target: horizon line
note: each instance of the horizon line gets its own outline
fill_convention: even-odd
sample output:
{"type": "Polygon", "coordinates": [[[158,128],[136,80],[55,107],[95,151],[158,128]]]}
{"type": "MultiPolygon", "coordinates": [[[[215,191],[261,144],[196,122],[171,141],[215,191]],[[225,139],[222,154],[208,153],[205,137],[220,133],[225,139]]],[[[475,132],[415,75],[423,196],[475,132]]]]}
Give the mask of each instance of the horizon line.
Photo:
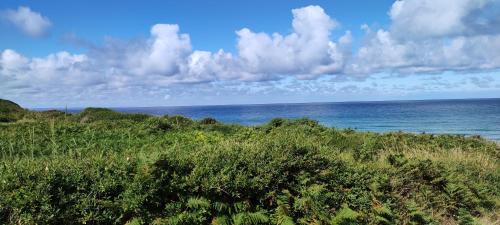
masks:
{"type": "Polygon", "coordinates": [[[500,97],[486,97],[482,98],[453,98],[431,99],[414,99],[392,100],[371,100],[349,101],[322,101],[300,102],[287,102],[265,103],[259,103],[225,104],[210,104],[202,105],[204,104],[196,105],[189,105],[151,106],[96,106],[62,107],[39,107],[27,108],[33,110],[39,110],[62,109],[66,108],[71,109],[100,108],[116,109],[131,108],[147,108],[170,107],[207,107],[230,106],[251,106],[274,105],[291,105],[314,104],[318,104],[353,103],[370,103],[393,102],[408,102],[431,101],[448,101],[471,100],[493,100],[497,99],[500,100],[500,97]]]}

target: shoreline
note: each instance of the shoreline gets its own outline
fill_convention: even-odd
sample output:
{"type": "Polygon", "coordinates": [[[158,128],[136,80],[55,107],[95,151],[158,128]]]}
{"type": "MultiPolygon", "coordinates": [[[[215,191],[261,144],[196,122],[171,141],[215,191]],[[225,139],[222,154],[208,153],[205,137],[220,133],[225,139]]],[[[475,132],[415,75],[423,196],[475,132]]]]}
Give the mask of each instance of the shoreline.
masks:
{"type": "Polygon", "coordinates": [[[225,217],[233,225],[237,219],[248,218],[246,224],[276,224],[284,208],[290,221],[321,221],[325,225],[337,220],[344,224],[399,224],[403,221],[444,224],[457,224],[465,218],[478,221],[498,222],[496,214],[500,200],[498,189],[499,163],[497,159],[500,144],[482,138],[397,132],[384,134],[326,127],[311,119],[273,119],[264,125],[248,126],[222,123],[213,118],[195,120],[180,116],[153,116],[141,114],[127,114],[100,108],[88,108],[78,114],[68,114],[58,111],[35,112],[18,110],[11,116],[14,122],[0,123],[0,195],[9,197],[0,199],[0,223],[8,224],[12,221],[22,221],[27,224],[73,223],[112,224],[118,221],[123,224],[208,224],[225,217]],[[420,215],[417,221],[412,215],[420,215]]]}

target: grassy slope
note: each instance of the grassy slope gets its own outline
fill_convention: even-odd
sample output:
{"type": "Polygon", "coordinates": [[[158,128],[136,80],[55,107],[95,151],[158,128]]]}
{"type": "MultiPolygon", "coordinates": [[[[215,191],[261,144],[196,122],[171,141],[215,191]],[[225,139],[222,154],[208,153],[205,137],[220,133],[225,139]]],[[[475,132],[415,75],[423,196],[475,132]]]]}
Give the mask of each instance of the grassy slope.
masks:
{"type": "Polygon", "coordinates": [[[11,101],[7,100],[0,99],[0,122],[13,122],[21,118],[23,118],[22,117],[24,113],[26,111],[17,104],[11,101]]]}
{"type": "Polygon", "coordinates": [[[265,125],[254,127],[221,124],[212,119],[197,121],[175,116],[155,117],[144,115],[128,115],[102,109],[88,109],[80,114],[70,115],[55,111],[40,113],[30,112],[23,115],[23,119],[15,123],[0,123],[0,223],[13,224],[91,223],[96,224],[141,224],[145,223],[166,224],[441,224],[490,224],[498,222],[500,183],[500,149],[498,145],[480,138],[466,138],[462,136],[396,133],[382,134],[357,132],[324,127],[311,120],[286,120],[276,119],[265,125]]]}

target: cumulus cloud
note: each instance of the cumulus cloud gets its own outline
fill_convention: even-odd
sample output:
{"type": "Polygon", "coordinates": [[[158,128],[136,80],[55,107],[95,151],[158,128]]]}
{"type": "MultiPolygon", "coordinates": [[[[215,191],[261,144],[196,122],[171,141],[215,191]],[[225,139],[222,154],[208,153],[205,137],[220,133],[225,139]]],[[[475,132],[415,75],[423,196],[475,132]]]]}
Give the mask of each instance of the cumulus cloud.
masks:
{"type": "Polygon", "coordinates": [[[247,28],[236,31],[238,38],[237,44],[238,54],[234,55],[226,52],[222,49],[216,52],[193,50],[189,35],[181,32],[179,26],[174,24],[155,24],[150,31],[150,37],[145,40],[125,41],[109,39],[101,46],[90,46],[89,52],[84,55],[73,55],[67,52],[62,52],[50,55],[45,58],[28,59],[13,50],[3,50],[2,69],[11,71],[12,67],[23,68],[17,71],[22,77],[33,76],[40,80],[69,79],[75,77],[88,77],[84,80],[99,80],[108,79],[108,85],[118,86],[137,85],[153,85],[166,86],[178,83],[193,83],[232,80],[252,81],[280,79],[285,76],[295,76],[308,79],[324,74],[331,74],[341,72],[352,40],[351,33],[347,32],[336,42],[331,40],[331,31],[339,25],[335,20],[329,17],[320,6],[309,6],[291,11],[294,17],[292,22],[293,32],[286,35],[278,34],[256,33],[247,28]]]}
{"type": "Polygon", "coordinates": [[[473,72],[496,69],[500,68],[500,59],[497,53],[500,49],[500,3],[495,0],[443,0],[439,1],[425,0],[401,0],[394,2],[389,13],[391,20],[390,28],[373,31],[365,26],[366,36],[365,40],[348,67],[345,73],[366,74],[378,72],[413,73],[435,73],[447,71],[466,72],[473,72]]]}
{"type": "MultiPolygon", "coordinates": [[[[168,96],[160,91],[173,85],[228,82],[244,82],[285,80],[291,78],[299,80],[316,79],[323,75],[337,75],[358,79],[366,75],[384,72],[403,74],[455,72],[478,72],[500,69],[500,10],[498,0],[401,0],[394,3],[389,11],[391,22],[387,28],[375,30],[366,25],[362,25],[365,35],[356,51],[352,51],[353,39],[351,32],[346,30],[341,37],[333,37],[332,32],[339,27],[339,22],[332,18],[319,6],[309,6],[292,10],[291,32],[286,34],[257,32],[245,27],[236,31],[236,53],[230,53],[221,49],[214,52],[193,49],[189,35],[182,32],[177,24],[157,24],[151,27],[149,37],[141,40],[126,41],[109,38],[101,45],[83,43],[88,50],[86,54],[72,54],[65,51],[38,58],[29,58],[9,48],[0,52],[0,87],[4,90],[17,90],[27,93],[67,90],[92,93],[96,95],[125,90],[141,93],[159,93],[168,96]]],[[[32,36],[38,36],[51,26],[49,20],[25,7],[21,7],[16,11],[10,11],[6,14],[21,14],[19,21],[26,26],[32,36]]],[[[73,35],[67,39],[78,40],[73,35]]],[[[348,80],[338,78],[330,81],[348,80]]]]}
{"type": "Polygon", "coordinates": [[[46,35],[48,31],[52,24],[48,18],[41,15],[40,13],[32,11],[29,7],[20,6],[17,10],[10,9],[5,11],[1,13],[2,18],[16,27],[24,33],[29,36],[34,37],[40,37],[46,35]]]}
{"type": "Polygon", "coordinates": [[[320,6],[309,6],[302,8],[292,10],[293,16],[292,26],[294,31],[286,36],[276,33],[271,35],[264,33],[256,33],[247,28],[242,29],[236,32],[238,36],[238,41],[237,45],[239,53],[240,59],[248,72],[256,74],[267,74],[271,75],[276,74],[311,75],[315,76],[323,74],[331,74],[340,72],[343,68],[344,62],[344,51],[347,51],[350,44],[350,32],[343,38],[340,44],[331,41],[331,33],[334,28],[338,26],[338,22],[328,16],[320,6]]]}
{"type": "Polygon", "coordinates": [[[179,72],[179,67],[190,53],[191,51],[191,45],[189,36],[186,34],[179,34],[179,29],[178,25],[164,24],[157,24],[152,27],[151,32],[152,39],[150,44],[145,51],[133,56],[136,59],[140,59],[137,69],[139,74],[158,74],[170,76],[179,72]]]}
{"type": "Polygon", "coordinates": [[[139,79],[143,82],[147,82],[151,81],[155,84],[159,84],[166,85],[174,83],[191,83],[215,81],[216,80],[238,79],[236,73],[237,63],[231,54],[220,50],[216,52],[193,50],[191,44],[189,34],[180,33],[178,25],[172,24],[155,24],[150,31],[150,37],[146,40],[138,40],[130,42],[124,42],[119,40],[109,39],[103,46],[97,47],[93,46],[87,56],[92,60],[93,69],[100,68],[105,69],[104,73],[111,74],[128,79],[139,79]]]}
{"type": "Polygon", "coordinates": [[[497,53],[500,49],[500,35],[485,35],[465,37],[465,36],[428,41],[418,41],[414,40],[408,41],[402,41],[394,36],[391,32],[384,30],[379,30],[368,34],[370,36],[359,50],[346,71],[348,73],[355,73],[367,74],[379,72],[392,72],[404,74],[425,73],[435,73],[447,71],[464,72],[477,72],[487,70],[492,70],[500,68],[500,58],[497,53]]]}
{"type": "Polygon", "coordinates": [[[67,88],[72,85],[81,86],[96,84],[99,79],[103,82],[105,82],[104,78],[91,69],[90,61],[86,55],[76,54],[71,54],[67,52],[60,52],[41,58],[35,58],[29,59],[12,50],[8,49],[3,51],[0,57],[0,79],[3,76],[10,78],[15,84],[24,84],[19,86],[25,88],[29,86],[36,89],[57,88],[67,88]]]}
{"type": "Polygon", "coordinates": [[[12,76],[19,71],[22,71],[23,68],[25,68],[29,59],[10,49],[6,49],[1,53],[0,58],[0,70],[2,74],[12,76]]]}
{"type": "Polygon", "coordinates": [[[168,84],[175,83],[189,83],[230,80],[254,81],[279,79],[285,76],[312,77],[340,72],[344,65],[345,56],[349,51],[352,37],[349,31],[336,42],[331,41],[330,33],[338,24],[335,20],[329,17],[320,6],[310,6],[292,10],[294,18],[292,22],[293,32],[286,35],[278,34],[256,33],[247,28],[236,31],[238,53],[234,55],[226,52],[222,49],[216,52],[193,50],[188,34],[181,33],[177,24],[156,24],[151,29],[149,39],[132,43],[109,40],[104,46],[93,48],[88,56],[101,64],[103,68],[111,68],[122,75],[128,75],[143,76],[143,79],[150,79],[155,76],[156,83],[168,84]]]}
{"type": "Polygon", "coordinates": [[[496,0],[442,0],[438,1],[428,0],[399,0],[393,4],[389,13],[392,22],[391,31],[396,37],[408,37],[412,39],[419,38],[446,37],[460,35],[478,35],[495,33],[499,33],[500,17],[499,19],[500,2],[496,0]]]}

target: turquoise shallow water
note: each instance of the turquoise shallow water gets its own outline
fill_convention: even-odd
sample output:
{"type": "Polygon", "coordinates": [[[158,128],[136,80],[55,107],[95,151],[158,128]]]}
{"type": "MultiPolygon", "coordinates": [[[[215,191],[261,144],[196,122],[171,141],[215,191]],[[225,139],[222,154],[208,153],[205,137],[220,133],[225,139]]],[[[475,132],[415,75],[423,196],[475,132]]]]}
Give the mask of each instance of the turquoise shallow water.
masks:
{"type": "MultiPolygon", "coordinates": [[[[212,117],[224,122],[251,125],[266,123],[273,118],[279,117],[284,118],[297,118],[306,117],[317,120],[324,125],[342,128],[352,128],[363,131],[374,131],[379,132],[396,131],[436,133],[437,134],[446,133],[470,135],[479,135],[494,140],[500,140],[500,99],[469,99],[465,100],[437,100],[403,101],[365,102],[319,103],[247,105],[199,106],[165,107],[142,107],[112,108],[117,111],[131,113],[145,113],[155,115],[176,114],[198,119],[206,117],[212,117]]],[[[77,112],[82,109],[71,109],[72,112],[77,112]]]]}

